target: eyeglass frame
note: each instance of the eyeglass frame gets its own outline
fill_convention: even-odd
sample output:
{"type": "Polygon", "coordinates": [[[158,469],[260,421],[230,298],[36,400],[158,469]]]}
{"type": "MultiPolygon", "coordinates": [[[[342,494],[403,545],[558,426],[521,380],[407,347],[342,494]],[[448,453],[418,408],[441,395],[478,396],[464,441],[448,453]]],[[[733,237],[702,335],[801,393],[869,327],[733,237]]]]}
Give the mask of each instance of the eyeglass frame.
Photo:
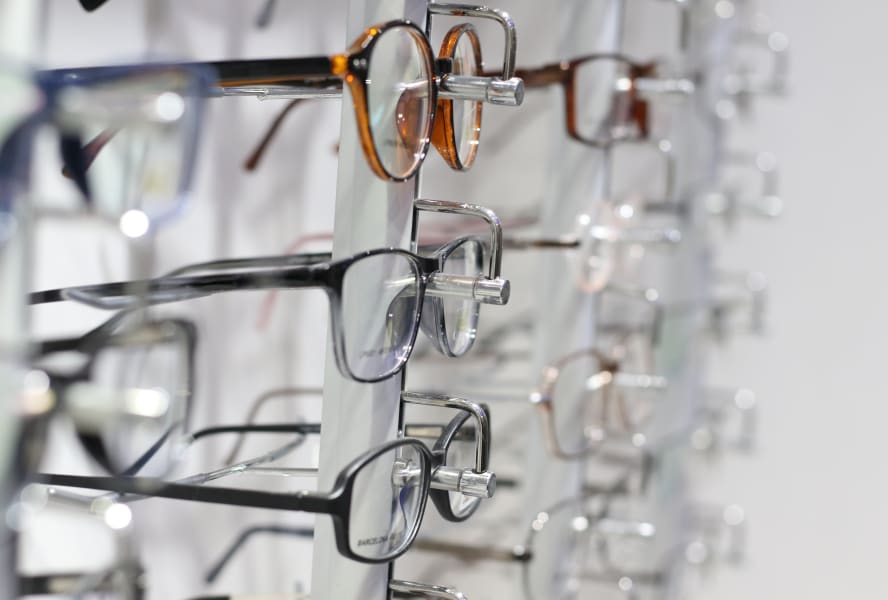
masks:
{"type": "Polygon", "coordinates": [[[14,128],[0,143],[0,158],[8,151],[9,144],[24,144],[24,154],[4,169],[0,161],[0,177],[8,176],[8,172],[27,168],[29,153],[34,136],[41,125],[52,124],[60,132],[60,147],[66,177],[70,178],[90,206],[91,200],[86,171],[94,158],[88,145],[82,145],[74,123],[90,112],[76,100],[75,90],[133,77],[172,72],[182,72],[188,79],[186,93],[190,101],[196,103],[185,126],[183,155],[184,159],[175,198],[171,199],[172,208],[157,214],[148,215],[152,225],[160,224],[178,215],[184,206],[186,193],[191,187],[198,153],[199,135],[204,109],[204,99],[210,95],[212,79],[206,67],[194,64],[160,63],[145,63],[130,65],[35,71],[29,73],[15,67],[23,81],[29,82],[40,97],[40,106],[14,128]]]}
{"type": "Polygon", "coordinates": [[[141,306],[202,297],[225,291],[240,291],[285,288],[301,288],[320,287],[327,293],[330,305],[331,327],[335,360],[341,372],[355,381],[370,383],[381,381],[399,372],[410,357],[420,325],[426,288],[441,288],[443,293],[467,294],[480,302],[491,303],[507,303],[510,289],[507,281],[500,280],[493,282],[449,276],[438,271],[439,259],[423,257],[399,248],[380,248],[365,251],[344,259],[330,262],[328,254],[309,254],[241,259],[232,259],[229,265],[236,263],[242,268],[270,265],[278,266],[277,271],[262,270],[260,279],[247,272],[200,276],[160,278],[139,281],[106,283],[32,292],[29,296],[30,305],[72,300],[100,309],[127,309],[141,306]],[[357,377],[346,362],[341,302],[344,276],[348,268],[360,260],[386,254],[401,256],[411,264],[415,274],[417,303],[411,326],[413,331],[396,366],[383,374],[373,377],[357,377]],[[170,298],[168,294],[179,291],[182,296],[170,298]],[[146,292],[160,296],[153,299],[144,296],[146,292]],[[289,266],[279,266],[282,261],[290,261],[289,266]]]}
{"type": "Polygon", "coordinates": [[[96,477],[46,473],[35,474],[29,479],[34,483],[56,486],[95,489],[117,493],[245,507],[294,511],[328,515],[332,518],[337,549],[346,558],[369,564],[389,563],[408,551],[423,521],[431,479],[431,453],[423,442],[410,438],[399,438],[382,444],[363,453],[344,466],[337,476],[332,490],[326,493],[306,491],[283,493],[235,488],[171,483],[147,477],[96,477]],[[411,447],[422,459],[423,476],[419,484],[419,498],[415,522],[397,551],[380,558],[372,558],[356,554],[349,545],[350,512],[354,501],[353,492],[356,477],[363,468],[383,454],[403,447],[411,447]]]}
{"type": "Polygon", "coordinates": [[[661,82],[662,89],[644,84],[653,81],[659,66],[657,62],[638,63],[621,53],[596,53],[534,68],[517,68],[515,74],[524,81],[526,89],[535,88],[551,85],[561,85],[565,94],[565,124],[569,137],[583,144],[598,148],[606,148],[615,143],[648,139],[650,131],[648,99],[643,98],[643,93],[672,93],[684,95],[692,93],[694,89],[694,83],[687,79],[665,80],[661,82]],[[577,68],[581,65],[596,60],[613,60],[627,65],[630,70],[631,85],[627,91],[630,104],[629,117],[630,123],[638,129],[638,135],[598,140],[583,139],[578,130],[575,81],[577,68]],[[639,87],[652,88],[643,90],[639,87]]]}
{"type": "MultiPolygon", "coordinates": [[[[53,396],[49,410],[26,418],[19,442],[21,448],[35,443],[46,435],[46,428],[50,417],[65,407],[64,395],[68,385],[89,381],[94,362],[101,351],[109,347],[109,342],[115,342],[118,338],[140,334],[146,328],[158,329],[162,327],[175,330],[169,333],[168,340],[182,339],[185,353],[184,365],[187,383],[186,389],[182,391],[184,405],[183,418],[173,426],[186,428],[191,414],[191,401],[194,395],[196,375],[195,360],[197,341],[197,328],[193,322],[179,318],[166,318],[136,324],[121,332],[116,331],[121,319],[113,319],[79,337],[36,342],[32,348],[32,361],[54,353],[75,351],[86,355],[87,361],[81,368],[70,374],[63,374],[40,368],[48,375],[53,396]]],[[[91,458],[106,471],[113,474],[116,470],[110,458],[110,454],[98,435],[78,429],[77,436],[81,444],[91,458]]],[[[159,331],[162,336],[168,332],[159,331]]],[[[42,456],[42,450],[35,453],[42,456]]],[[[34,470],[26,466],[25,470],[34,470]]]]}

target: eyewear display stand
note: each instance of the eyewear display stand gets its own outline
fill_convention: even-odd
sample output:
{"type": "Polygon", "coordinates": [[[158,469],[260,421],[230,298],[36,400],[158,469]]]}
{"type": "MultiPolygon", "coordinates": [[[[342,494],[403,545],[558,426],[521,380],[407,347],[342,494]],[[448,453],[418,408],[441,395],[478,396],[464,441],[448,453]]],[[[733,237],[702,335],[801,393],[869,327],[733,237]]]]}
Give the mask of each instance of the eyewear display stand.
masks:
{"type": "MultiPolygon", "coordinates": [[[[569,261],[560,252],[541,257],[539,290],[546,290],[537,297],[536,334],[534,371],[538,376],[544,367],[571,350],[591,347],[596,339],[594,318],[596,298],[579,288],[569,261]]],[[[554,237],[575,229],[577,220],[583,213],[593,220],[598,216],[589,212],[590,200],[603,200],[608,169],[606,152],[576,143],[559,128],[553,131],[546,197],[540,208],[541,236],[554,237]]],[[[553,8],[559,13],[559,30],[553,40],[559,40],[558,57],[570,57],[595,52],[611,52],[618,48],[623,0],[597,0],[585,3],[568,0],[557,3],[553,8]]],[[[554,460],[547,449],[536,415],[532,415],[528,423],[527,480],[534,483],[527,488],[525,503],[526,522],[531,522],[541,509],[580,492],[585,462],[554,460]]],[[[551,545],[534,549],[535,555],[530,567],[529,584],[534,598],[564,598],[570,582],[556,575],[570,549],[556,543],[559,536],[550,536],[551,545]]],[[[566,383],[576,390],[557,410],[562,417],[576,422],[570,435],[583,436],[582,420],[574,417],[582,412],[584,378],[566,383]]],[[[556,115],[563,113],[563,98],[555,91],[550,98],[556,115]]],[[[554,524],[567,532],[570,522],[554,524]]]]}
{"type": "MultiPolygon", "coordinates": [[[[381,247],[409,248],[413,239],[414,204],[418,191],[417,177],[398,183],[383,181],[371,172],[361,146],[350,93],[345,91],[343,98],[333,245],[333,259],[343,258],[364,250],[381,247]]],[[[337,368],[332,349],[328,347],[325,371],[318,489],[331,489],[336,476],[343,466],[367,449],[396,438],[400,426],[403,373],[373,385],[346,379],[337,368]]],[[[390,567],[386,565],[369,565],[350,560],[337,552],[330,520],[318,519],[315,528],[311,585],[312,597],[321,600],[369,600],[386,598],[390,567]]],[[[423,27],[426,21],[428,0],[349,0],[345,45],[357,38],[369,26],[395,19],[407,19],[423,27]]],[[[391,506],[375,506],[361,498],[361,509],[351,517],[363,522],[350,524],[361,530],[373,530],[374,519],[385,530],[391,506]]],[[[387,308],[379,305],[378,310],[382,315],[387,308]]],[[[368,297],[367,302],[379,301],[368,297]]]]}

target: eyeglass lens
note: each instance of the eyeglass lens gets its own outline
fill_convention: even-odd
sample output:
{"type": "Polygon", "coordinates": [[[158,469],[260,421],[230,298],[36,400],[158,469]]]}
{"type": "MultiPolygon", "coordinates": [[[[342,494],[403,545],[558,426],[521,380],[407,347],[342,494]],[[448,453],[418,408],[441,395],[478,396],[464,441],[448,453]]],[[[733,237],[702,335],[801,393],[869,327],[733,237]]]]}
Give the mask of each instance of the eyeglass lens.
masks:
{"type": "Polygon", "coordinates": [[[355,476],[349,518],[351,524],[349,532],[349,546],[356,555],[369,559],[381,559],[398,554],[412,539],[420,519],[427,486],[426,478],[429,471],[426,455],[420,452],[415,444],[404,444],[395,448],[387,450],[365,465],[355,476]]]}
{"type": "Polygon", "coordinates": [[[391,176],[402,178],[413,172],[422,159],[430,137],[431,123],[430,101],[433,95],[432,87],[434,83],[424,51],[427,42],[411,29],[403,26],[396,26],[380,35],[374,46],[370,60],[367,87],[367,108],[373,140],[380,163],[391,176]]]}
{"type": "Polygon", "coordinates": [[[409,354],[416,332],[416,323],[420,300],[418,296],[420,275],[415,264],[404,255],[396,253],[382,253],[361,258],[349,266],[344,275],[342,289],[342,323],[346,360],[351,373],[359,379],[372,380],[388,375],[399,368],[409,354]]]}

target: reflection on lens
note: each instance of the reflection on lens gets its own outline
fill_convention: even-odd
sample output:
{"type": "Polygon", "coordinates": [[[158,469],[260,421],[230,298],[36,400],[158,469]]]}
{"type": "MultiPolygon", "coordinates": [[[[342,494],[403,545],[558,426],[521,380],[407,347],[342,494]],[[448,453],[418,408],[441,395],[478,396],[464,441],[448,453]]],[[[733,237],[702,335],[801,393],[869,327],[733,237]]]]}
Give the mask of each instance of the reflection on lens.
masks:
{"type": "Polygon", "coordinates": [[[381,165],[391,176],[399,179],[408,177],[415,171],[423,157],[429,141],[431,129],[431,101],[434,85],[426,51],[426,43],[419,33],[405,26],[395,26],[379,36],[373,48],[369,64],[367,86],[367,107],[374,146],[381,165]]]}
{"type": "MultiPolygon", "coordinates": [[[[444,320],[444,327],[448,344],[452,354],[458,356],[466,353],[473,345],[476,335],[480,306],[478,302],[471,300],[452,297],[444,297],[440,299],[444,320]]],[[[442,267],[442,272],[448,274],[474,277],[483,275],[483,246],[478,240],[467,240],[452,251],[447,257],[442,267]]]]}
{"type": "Polygon", "coordinates": [[[381,454],[362,468],[355,477],[349,516],[350,523],[349,546],[354,553],[366,559],[382,560],[397,554],[410,542],[419,524],[428,483],[426,479],[429,469],[426,456],[418,448],[418,444],[411,443],[398,446],[381,454]]]}
{"type": "MultiPolygon", "coordinates": [[[[467,168],[472,162],[477,150],[480,131],[479,127],[482,104],[478,102],[452,100],[453,114],[453,127],[455,142],[460,163],[467,168]]],[[[453,74],[458,75],[476,76],[480,71],[480,61],[475,51],[474,34],[466,32],[460,35],[453,54],[453,74]]]]}
{"type": "Polygon", "coordinates": [[[631,67],[627,61],[611,58],[595,58],[581,63],[576,67],[574,83],[574,98],[576,130],[580,138],[591,143],[601,144],[633,136],[637,134],[631,122],[631,92],[632,88],[631,67]]]}
{"type": "Polygon", "coordinates": [[[344,340],[344,353],[347,365],[352,375],[361,380],[376,380],[392,374],[403,365],[409,355],[416,332],[416,324],[419,307],[418,288],[419,274],[413,262],[403,254],[393,252],[368,256],[355,261],[347,270],[344,276],[342,291],[342,324],[344,340]]]}

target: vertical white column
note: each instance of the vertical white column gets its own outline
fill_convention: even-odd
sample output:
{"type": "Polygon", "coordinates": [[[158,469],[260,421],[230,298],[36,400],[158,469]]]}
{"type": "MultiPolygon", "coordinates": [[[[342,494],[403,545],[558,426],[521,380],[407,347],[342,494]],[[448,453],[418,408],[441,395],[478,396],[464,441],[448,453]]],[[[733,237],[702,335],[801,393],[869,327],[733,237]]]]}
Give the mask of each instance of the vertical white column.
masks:
{"type": "MultiPolygon", "coordinates": [[[[542,259],[540,291],[536,323],[537,330],[534,363],[537,374],[558,357],[572,350],[590,347],[594,341],[594,298],[577,288],[572,265],[560,254],[548,253],[542,259]]],[[[541,207],[541,236],[556,237],[575,230],[577,216],[590,210],[596,200],[600,200],[606,185],[607,167],[605,154],[601,151],[581,144],[567,136],[562,125],[554,130],[549,169],[551,181],[541,207]]],[[[612,52],[619,43],[622,0],[601,0],[585,1],[563,0],[552,5],[560,15],[558,33],[560,58],[567,59],[595,52],[612,52]]],[[[526,510],[528,523],[538,512],[560,500],[579,492],[584,464],[580,461],[558,461],[547,452],[535,414],[528,434],[527,485],[526,510]]],[[[534,559],[531,564],[530,583],[534,598],[565,598],[567,580],[554,576],[563,562],[565,547],[553,536],[545,536],[550,547],[534,547],[534,559]]],[[[574,398],[557,398],[556,418],[563,424],[579,413],[581,381],[576,381],[577,393],[574,398]]],[[[559,89],[552,96],[557,115],[564,115],[564,93],[559,89]]],[[[577,435],[581,435],[582,423],[574,418],[577,435]]]]}
{"type": "MultiPolygon", "coordinates": [[[[351,96],[346,89],[343,97],[333,254],[334,258],[343,258],[363,250],[379,247],[408,247],[412,239],[413,205],[417,191],[416,178],[402,183],[384,182],[371,172],[361,148],[351,96]]],[[[319,490],[330,490],[341,468],[363,452],[397,436],[403,375],[398,375],[377,384],[358,383],[344,377],[338,370],[328,341],[322,420],[323,432],[321,436],[319,490]]],[[[340,555],[336,549],[331,519],[321,516],[316,521],[311,590],[315,600],[369,600],[386,598],[389,569],[387,565],[374,566],[353,561],[340,555]]],[[[407,19],[423,27],[427,13],[427,0],[350,0],[349,5],[346,45],[350,45],[367,27],[394,19],[407,19]]],[[[359,502],[367,502],[367,498],[355,498],[359,502]]]]}

